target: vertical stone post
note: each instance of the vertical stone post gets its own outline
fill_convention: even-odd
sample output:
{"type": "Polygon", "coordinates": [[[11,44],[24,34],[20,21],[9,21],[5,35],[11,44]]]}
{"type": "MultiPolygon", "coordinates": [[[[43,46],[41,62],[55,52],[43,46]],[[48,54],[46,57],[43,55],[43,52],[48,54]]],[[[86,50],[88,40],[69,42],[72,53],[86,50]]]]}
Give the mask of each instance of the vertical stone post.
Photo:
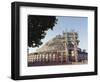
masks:
{"type": "Polygon", "coordinates": [[[61,53],[61,63],[63,63],[63,52],[59,52],[61,53]]]}
{"type": "Polygon", "coordinates": [[[75,58],[75,62],[78,62],[78,58],[77,47],[77,43],[76,39],[77,35],[76,36],[75,32],[73,32],[73,37],[74,41],[73,39],[74,43],[74,52],[75,58]]]}
{"type": "Polygon", "coordinates": [[[66,62],[67,64],[69,59],[68,58],[68,49],[67,45],[68,43],[67,36],[67,32],[65,32],[63,33],[64,39],[64,48],[66,60],[66,62]]]}

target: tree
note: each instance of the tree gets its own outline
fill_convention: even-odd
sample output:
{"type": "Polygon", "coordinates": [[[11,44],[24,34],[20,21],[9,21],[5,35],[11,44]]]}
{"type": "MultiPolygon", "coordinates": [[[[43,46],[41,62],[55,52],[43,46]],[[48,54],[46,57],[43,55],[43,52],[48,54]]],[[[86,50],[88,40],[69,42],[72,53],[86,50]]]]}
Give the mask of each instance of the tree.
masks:
{"type": "Polygon", "coordinates": [[[55,16],[44,16],[38,15],[40,16],[36,15],[29,15],[28,18],[28,46],[31,47],[39,47],[42,43],[41,39],[43,39],[45,37],[47,29],[48,30],[49,29],[53,30],[53,28],[57,22],[57,20],[55,16]]]}

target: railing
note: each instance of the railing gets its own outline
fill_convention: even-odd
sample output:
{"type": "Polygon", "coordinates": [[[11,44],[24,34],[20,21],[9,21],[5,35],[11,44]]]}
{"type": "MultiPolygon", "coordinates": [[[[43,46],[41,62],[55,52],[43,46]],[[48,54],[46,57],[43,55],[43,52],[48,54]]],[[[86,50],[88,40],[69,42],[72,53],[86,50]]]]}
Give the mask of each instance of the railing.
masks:
{"type": "Polygon", "coordinates": [[[67,55],[66,52],[62,51],[61,52],[59,51],[56,52],[41,52],[28,54],[28,66],[41,66],[54,65],[61,65],[65,64],[63,65],[68,64],[73,64],[73,62],[77,64],[82,62],[83,61],[87,61],[88,59],[87,60],[88,54],[80,54],[78,55],[77,53],[77,62],[76,60],[75,56],[76,58],[76,56],[67,55]]]}
{"type": "Polygon", "coordinates": [[[40,52],[36,53],[33,53],[28,55],[28,63],[29,67],[30,65],[34,66],[41,65],[47,65],[58,64],[62,64],[67,63],[67,56],[65,52],[40,52]]]}

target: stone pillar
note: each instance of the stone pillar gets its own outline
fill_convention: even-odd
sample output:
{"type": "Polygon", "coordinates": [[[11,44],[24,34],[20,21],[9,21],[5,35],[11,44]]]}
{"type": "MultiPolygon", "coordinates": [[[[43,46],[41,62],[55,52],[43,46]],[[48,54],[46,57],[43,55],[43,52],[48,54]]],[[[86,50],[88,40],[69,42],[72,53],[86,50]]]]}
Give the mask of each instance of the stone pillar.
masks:
{"type": "Polygon", "coordinates": [[[55,63],[57,63],[57,52],[55,52],[55,63]]]}
{"type": "Polygon", "coordinates": [[[59,52],[61,53],[61,63],[63,63],[63,52],[59,52]]]}
{"type": "Polygon", "coordinates": [[[34,62],[36,62],[36,55],[34,53],[34,62]]]}
{"type": "Polygon", "coordinates": [[[53,52],[52,59],[53,59],[53,63],[55,63],[55,52],[53,52]]]}
{"type": "Polygon", "coordinates": [[[42,64],[44,61],[44,53],[42,53],[42,64]]]}
{"type": "Polygon", "coordinates": [[[44,55],[44,62],[46,62],[46,52],[44,55]]]}
{"type": "Polygon", "coordinates": [[[57,50],[57,64],[59,64],[59,52],[57,50]]]}
{"type": "Polygon", "coordinates": [[[37,61],[35,62],[38,62],[38,55],[36,53],[36,59],[37,61]]]}
{"type": "Polygon", "coordinates": [[[47,56],[48,58],[47,63],[49,63],[49,52],[47,52],[47,56]]]}
{"type": "Polygon", "coordinates": [[[39,62],[41,62],[41,54],[39,52],[39,62]]]}
{"type": "Polygon", "coordinates": [[[34,61],[34,53],[33,55],[33,63],[34,61]]]}
{"type": "Polygon", "coordinates": [[[75,59],[76,63],[78,60],[77,55],[78,57],[77,48],[77,44],[76,39],[76,35],[73,31],[73,35],[74,43],[74,49],[75,59]]]}
{"type": "Polygon", "coordinates": [[[53,53],[49,53],[49,63],[51,63],[51,54],[53,53]]]}

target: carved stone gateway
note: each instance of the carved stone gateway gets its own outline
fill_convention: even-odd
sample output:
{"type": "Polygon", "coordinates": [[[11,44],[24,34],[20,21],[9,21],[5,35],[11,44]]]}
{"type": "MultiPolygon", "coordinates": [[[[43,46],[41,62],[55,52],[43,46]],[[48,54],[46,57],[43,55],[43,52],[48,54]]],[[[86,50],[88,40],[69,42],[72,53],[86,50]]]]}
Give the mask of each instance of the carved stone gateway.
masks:
{"type": "Polygon", "coordinates": [[[47,65],[65,64],[69,64],[73,62],[78,62],[78,45],[79,41],[78,38],[78,33],[73,31],[71,32],[63,32],[62,35],[58,35],[52,39],[50,40],[40,48],[35,51],[37,52],[28,54],[28,65],[31,66],[47,65]]]}

